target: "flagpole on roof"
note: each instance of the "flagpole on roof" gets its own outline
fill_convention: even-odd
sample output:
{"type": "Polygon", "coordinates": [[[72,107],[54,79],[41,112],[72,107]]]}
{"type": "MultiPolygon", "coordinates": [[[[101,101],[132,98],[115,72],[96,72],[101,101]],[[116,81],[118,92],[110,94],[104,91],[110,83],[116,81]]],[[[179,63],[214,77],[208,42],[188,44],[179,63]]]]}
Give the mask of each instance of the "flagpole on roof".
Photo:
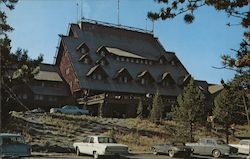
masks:
{"type": "Polygon", "coordinates": [[[120,0],[118,0],[117,4],[117,8],[118,18],[118,25],[120,25],[119,18],[119,6],[120,0]]]}

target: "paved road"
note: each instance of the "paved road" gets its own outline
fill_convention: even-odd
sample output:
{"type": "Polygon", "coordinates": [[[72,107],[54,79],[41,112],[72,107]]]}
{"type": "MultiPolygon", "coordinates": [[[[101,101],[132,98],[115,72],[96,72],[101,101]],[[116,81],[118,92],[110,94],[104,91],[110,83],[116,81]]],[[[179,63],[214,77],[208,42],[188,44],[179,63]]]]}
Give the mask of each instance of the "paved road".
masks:
{"type": "MultiPolygon", "coordinates": [[[[74,155],[76,154],[68,154],[50,153],[49,154],[43,153],[36,153],[31,156],[33,157],[25,158],[26,159],[93,159],[93,157],[91,156],[79,156],[81,157],[74,155]]],[[[126,157],[112,157],[114,159],[169,159],[171,158],[165,155],[155,155],[147,153],[135,153],[137,154],[132,154],[126,157]]],[[[194,156],[190,159],[213,159],[212,157],[204,156],[194,156]]],[[[246,157],[244,156],[237,156],[233,157],[230,157],[230,159],[246,159],[246,157]]],[[[111,157],[107,157],[109,158],[107,159],[111,159],[111,157]]],[[[181,159],[179,158],[173,158],[176,159],[181,159]]]]}

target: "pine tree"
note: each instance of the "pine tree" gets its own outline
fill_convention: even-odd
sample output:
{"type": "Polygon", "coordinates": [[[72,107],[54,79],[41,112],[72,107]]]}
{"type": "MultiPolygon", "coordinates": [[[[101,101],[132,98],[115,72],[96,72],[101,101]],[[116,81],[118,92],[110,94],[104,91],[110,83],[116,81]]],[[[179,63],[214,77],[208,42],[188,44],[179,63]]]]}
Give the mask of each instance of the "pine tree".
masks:
{"type": "MultiPolygon", "coordinates": [[[[177,123],[178,124],[187,126],[187,129],[183,129],[180,131],[187,131],[190,135],[190,141],[194,140],[193,139],[193,126],[195,123],[199,123],[203,121],[204,121],[204,108],[205,98],[203,94],[200,89],[196,86],[193,79],[191,79],[189,83],[184,89],[182,94],[177,97],[177,104],[173,107],[171,112],[173,116],[173,118],[177,123]]],[[[188,134],[184,132],[183,132],[182,134],[188,134]]]]}
{"type": "Polygon", "coordinates": [[[150,114],[150,121],[153,121],[151,122],[156,123],[160,121],[162,117],[163,109],[163,103],[162,99],[159,94],[159,90],[158,89],[153,99],[152,108],[150,114]]]}
{"type": "Polygon", "coordinates": [[[242,112],[244,112],[244,107],[240,107],[238,106],[243,104],[241,104],[242,102],[241,98],[239,95],[233,88],[234,87],[229,87],[227,88],[226,88],[215,98],[214,103],[215,106],[213,110],[213,115],[218,122],[219,123],[224,127],[226,136],[227,143],[228,143],[229,131],[231,124],[235,123],[239,123],[244,117],[242,116],[242,112]]]}

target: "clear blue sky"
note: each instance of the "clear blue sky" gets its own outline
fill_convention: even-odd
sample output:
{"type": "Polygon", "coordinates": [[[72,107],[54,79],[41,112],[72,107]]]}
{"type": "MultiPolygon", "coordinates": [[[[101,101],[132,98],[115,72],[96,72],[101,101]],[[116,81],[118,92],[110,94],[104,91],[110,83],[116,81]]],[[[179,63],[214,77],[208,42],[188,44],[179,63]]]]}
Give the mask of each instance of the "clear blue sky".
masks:
{"type": "MultiPolygon", "coordinates": [[[[227,22],[238,22],[234,19],[230,19],[222,12],[217,12],[212,8],[206,7],[196,11],[196,18],[193,24],[187,25],[183,20],[182,15],[173,20],[165,21],[155,21],[154,34],[161,42],[166,50],[175,52],[178,57],[189,72],[195,79],[205,80],[211,83],[219,83],[222,78],[227,81],[231,79],[234,75],[234,71],[213,69],[212,66],[221,66],[220,56],[224,53],[231,52],[229,48],[237,48],[241,40],[243,31],[241,27],[226,27],[227,22]]],[[[8,11],[4,6],[0,7],[7,12],[8,22],[15,30],[9,34],[12,40],[13,52],[19,47],[28,50],[29,54],[32,58],[36,58],[40,53],[44,54],[44,63],[53,63],[54,58],[59,38],[58,34],[67,34],[68,27],[69,23],[75,23],[81,14],[81,0],[20,0],[13,11],[8,11]],[[77,3],[79,4],[78,13],[77,12],[77,3]]],[[[146,19],[148,11],[158,11],[162,6],[162,4],[155,3],[154,0],[120,0],[120,24],[145,29],[152,30],[152,22],[146,19]]],[[[117,24],[117,0],[82,0],[82,14],[85,18],[117,24]]]]}

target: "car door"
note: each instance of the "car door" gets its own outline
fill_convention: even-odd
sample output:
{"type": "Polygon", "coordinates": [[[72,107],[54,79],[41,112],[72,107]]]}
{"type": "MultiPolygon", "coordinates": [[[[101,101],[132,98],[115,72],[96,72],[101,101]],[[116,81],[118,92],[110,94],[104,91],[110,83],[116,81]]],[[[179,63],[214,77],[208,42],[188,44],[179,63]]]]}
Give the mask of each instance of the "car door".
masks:
{"type": "Polygon", "coordinates": [[[94,141],[94,137],[91,137],[89,142],[88,147],[89,154],[93,154],[93,151],[95,151],[95,147],[94,143],[95,145],[94,141]]]}
{"type": "Polygon", "coordinates": [[[212,152],[215,148],[216,143],[212,140],[211,139],[207,139],[205,143],[205,145],[203,151],[204,153],[202,154],[207,155],[212,155],[212,152]]]}
{"type": "Polygon", "coordinates": [[[201,139],[193,146],[194,150],[194,153],[197,154],[204,154],[204,151],[206,144],[205,145],[206,140],[205,139],[201,139]]]}
{"type": "Polygon", "coordinates": [[[77,145],[81,153],[86,154],[91,154],[88,152],[90,152],[88,148],[88,144],[89,144],[90,137],[87,137],[83,139],[82,142],[79,142],[78,145],[77,145]]]}
{"type": "Polygon", "coordinates": [[[238,153],[247,154],[249,154],[250,150],[250,141],[247,141],[244,140],[240,141],[240,144],[238,149],[238,153]]]}

